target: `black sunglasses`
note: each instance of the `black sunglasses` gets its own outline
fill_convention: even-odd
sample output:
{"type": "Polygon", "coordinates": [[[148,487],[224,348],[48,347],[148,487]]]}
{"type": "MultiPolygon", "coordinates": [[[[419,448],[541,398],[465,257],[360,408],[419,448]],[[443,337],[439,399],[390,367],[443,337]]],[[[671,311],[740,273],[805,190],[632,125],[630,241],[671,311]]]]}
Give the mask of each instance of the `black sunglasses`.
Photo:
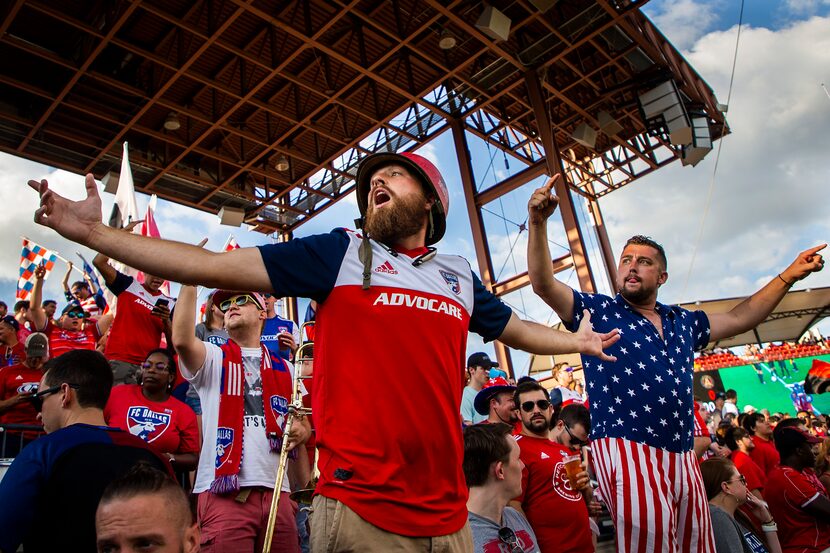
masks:
{"type": "Polygon", "coordinates": [[[86,316],[85,312],[81,311],[71,311],[64,314],[69,318],[75,318],[82,319],[86,316]]]}
{"type": "Polygon", "coordinates": [[[500,541],[508,545],[510,553],[523,553],[524,551],[513,529],[506,527],[501,527],[498,531],[498,536],[500,541]]]}
{"type": "Polygon", "coordinates": [[[571,446],[576,447],[582,447],[588,445],[590,437],[586,440],[582,440],[575,437],[570,428],[568,424],[563,424],[570,438],[571,446]]]}
{"type": "Polygon", "coordinates": [[[535,402],[531,401],[526,401],[521,404],[521,409],[528,413],[532,412],[536,405],[541,411],[545,411],[549,408],[551,404],[549,400],[544,399],[540,399],[535,402]]]}
{"type": "MultiPolygon", "coordinates": [[[[43,397],[57,392],[61,390],[63,384],[61,384],[42,391],[38,391],[38,392],[30,396],[28,399],[33,405],[37,412],[41,412],[43,403],[43,397]]],[[[80,386],[75,384],[66,383],[70,388],[79,390],[80,386]]]]}

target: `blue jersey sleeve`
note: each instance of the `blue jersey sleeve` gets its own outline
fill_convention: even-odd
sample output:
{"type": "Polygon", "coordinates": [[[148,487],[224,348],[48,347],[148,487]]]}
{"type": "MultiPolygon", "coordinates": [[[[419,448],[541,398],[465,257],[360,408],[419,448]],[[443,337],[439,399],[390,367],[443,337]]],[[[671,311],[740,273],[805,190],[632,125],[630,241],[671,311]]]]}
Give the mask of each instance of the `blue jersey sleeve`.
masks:
{"type": "Polygon", "coordinates": [[[15,552],[35,523],[40,524],[44,521],[35,521],[36,503],[46,480],[46,461],[43,447],[36,441],[23,449],[12,464],[0,483],[0,551],[15,552]]]}
{"type": "Polygon", "coordinates": [[[503,332],[512,314],[512,310],[483,286],[477,275],[473,272],[474,302],[473,312],[470,323],[470,330],[482,336],[486,342],[497,339],[503,332]]]}
{"type": "Polygon", "coordinates": [[[107,307],[107,302],[103,292],[100,288],[95,292],[94,296],[96,304],[101,311],[104,311],[107,307]]]}
{"type": "Polygon", "coordinates": [[[344,256],[349,244],[349,238],[344,229],[337,229],[328,234],[295,239],[284,243],[266,245],[258,247],[276,295],[281,296],[305,297],[323,302],[334,287],[344,256]]]}
{"type": "MultiPolygon", "coordinates": [[[[116,271],[116,276],[112,283],[107,283],[106,285],[113,294],[117,296],[124,292],[132,283],[134,279],[133,277],[124,274],[120,272],[116,271]]],[[[96,304],[98,303],[96,298],[96,304]]]]}

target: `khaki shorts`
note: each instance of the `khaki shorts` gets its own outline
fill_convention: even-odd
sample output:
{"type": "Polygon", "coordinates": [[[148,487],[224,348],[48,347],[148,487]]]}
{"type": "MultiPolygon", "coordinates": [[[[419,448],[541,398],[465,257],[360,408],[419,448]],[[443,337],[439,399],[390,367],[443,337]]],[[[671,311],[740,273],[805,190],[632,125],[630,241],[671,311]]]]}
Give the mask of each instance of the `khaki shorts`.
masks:
{"type": "Polygon", "coordinates": [[[317,495],[312,504],[310,544],[312,553],[365,552],[394,553],[472,553],[473,549],[472,533],[468,522],[459,532],[448,535],[432,537],[409,537],[388,532],[377,527],[364,520],[345,504],[337,500],[317,495]]]}

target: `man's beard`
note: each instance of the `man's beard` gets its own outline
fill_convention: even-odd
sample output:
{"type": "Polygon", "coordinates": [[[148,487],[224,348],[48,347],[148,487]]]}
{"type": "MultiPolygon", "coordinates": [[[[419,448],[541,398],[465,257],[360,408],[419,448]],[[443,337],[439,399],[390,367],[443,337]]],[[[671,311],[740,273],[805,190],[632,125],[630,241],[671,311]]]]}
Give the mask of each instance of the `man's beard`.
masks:
{"type": "Polygon", "coordinates": [[[649,299],[654,294],[655,290],[643,286],[642,280],[639,280],[640,285],[639,289],[635,291],[627,290],[625,287],[625,282],[619,290],[621,296],[630,303],[637,305],[642,303],[649,299]]]}
{"type": "Polygon", "coordinates": [[[426,198],[422,193],[406,197],[394,195],[389,192],[391,205],[376,210],[371,203],[368,208],[364,225],[364,230],[368,236],[377,241],[389,245],[394,245],[403,239],[416,234],[422,229],[424,219],[426,198]]]}
{"type": "Polygon", "coordinates": [[[546,435],[549,429],[550,421],[543,417],[541,418],[531,419],[524,423],[528,430],[537,435],[546,435]]]}

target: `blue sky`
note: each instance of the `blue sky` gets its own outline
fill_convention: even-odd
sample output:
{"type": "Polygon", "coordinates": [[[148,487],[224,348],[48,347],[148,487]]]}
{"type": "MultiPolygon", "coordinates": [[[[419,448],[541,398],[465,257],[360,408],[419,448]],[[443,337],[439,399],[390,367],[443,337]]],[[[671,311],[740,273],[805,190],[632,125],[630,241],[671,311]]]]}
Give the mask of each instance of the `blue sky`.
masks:
{"type": "MultiPolygon", "coordinates": [[[[824,205],[828,179],[826,156],[830,123],[830,100],[819,84],[830,81],[830,1],[808,0],[773,1],[756,0],[746,3],[736,73],[727,117],[733,132],[723,142],[718,171],[714,174],[714,151],[694,169],[674,164],[603,198],[601,204],[615,256],[628,235],[647,233],[665,245],[669,259],[669,281],[660,292],[663,303],[748,295],[784,269],[798,251],[830,239],[824,205]]],[[[711,86],[722,103],[727,97],[740,3],[651,0],[643,9],[711,86]]],[[[8,207],[0,227],[0,298],[13,299],[22,233],[72,259],[75,251],[90,253],[31,221],[37,198],[25,185],[26,179],[46,177],[60,193],[78,198],[83,192],[83,178],[0,153],[0,202],[8,207]]],[[[525,270],[526,233],[518,233],[518,225],[526,219],[526,201],[541,179],[485,206],[484,216],[496,274],[500,279],[525,270]]],[[[268,243],[268,236],[219,225],[216,217],[161,201],[155,215],[163,237],[193,242],[209,236],[208,248],[219,250],[231,232],[243,246],[268,243]]],[[[478,271],[450,133],[446,133],[419,151],[436,161],[449,185],[451,196],[447,235],[439,245],[441,251],[464,255],[478,271]]],[[[488,186],[521,168],[516,160],[506,166],[503,155],[470,137],[477,184],[488,186]]],[[[358,211],[351,196],[299,229],[297,237],[327,231],[336,226],[350,226],[358,211]]],[[[549,309],[527,289],[504,298],[523,317],[542,322],[556,322],[549,309]]],[[[564,253],[565,236],[556,214],[549,227],[552,253],[564,253]]],[[[589,230],[585,237],[600,287],[607,291],[593,236],[589,230]]],[[[46,283],[47,296],[58,297],[63,266],[46,283]]],[[[830,286],[830,273],[816,275],[796,288],[830,286]]],[[[468,351],[494,351],[471,334],[468,351]]],[[[514,364],[520,372],[527,366],[527,355],[513,354],[514,364]]],[[[114,196],[104,194],[104,211],[108,216],[114,196]]],[[[573,285],[575,276],[567,270],[558,276],[573,285]]],[[[143,213],[148,197],[138,195],[139,211],[143,213]]],[[[577,199],[576,206],[584,221],[585,205],[577,199]]]]}

